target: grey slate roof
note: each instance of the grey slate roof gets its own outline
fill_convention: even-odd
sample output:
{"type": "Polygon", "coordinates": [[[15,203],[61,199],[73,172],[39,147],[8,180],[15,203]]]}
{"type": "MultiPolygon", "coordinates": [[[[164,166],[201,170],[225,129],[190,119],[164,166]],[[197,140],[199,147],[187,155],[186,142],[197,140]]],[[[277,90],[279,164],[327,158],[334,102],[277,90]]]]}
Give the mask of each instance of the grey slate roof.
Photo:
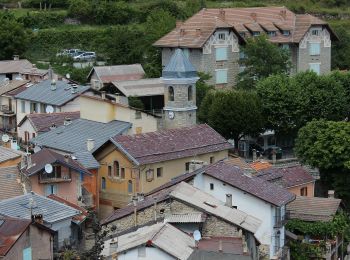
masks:
{"type": "Polygon", "coordinates": [[[31,192],[24,195],[19,196],[1,201],[0,202],[0,215],[4,215],[10,217],[27,219],[31,219],[30,212],[30,208],[29,203],[32,198],[33,202],[32,210],[33,214],[42,214],[45,223],[52,223],[60,221],[81,214],[79,211],[71,207],[35,193],[31,192]]]}
{"type": "Polygon", "coordinates": [[[87,169],[97,168],[100,166],[91,154],[112,137],[123,133],[131,127],[131,123],[116,120],[105,123],[98,122],[85,119],[72,120],[72,123],[66,126],[61,126],[48,132],[42,134],[30,140],[32,143],[39,146],[67,152],[74,154],[79,162],[87,169]],[[87,149],[87,139],[92,139],[96,142],[94,148],[90,153],[87,149]]]}
{"type": "Polygon", "coordinates": [[[16,95],[15,98],[48,104],[57,106],[61,106],[77,97],[81,94],[87,91],[91,87],[87,86],[77,86],[77,92],[73,94],[71,91],[72,85],[65,81],[56,81],[56,90],[51,90],[51,80],[45,80],[30,87],[24,91],[16,95]]]}
{"type": "Polygon", "coordinates": [[[0,163],[2,163],[11,160],[21,157],[24,153],[20,151],[9,148],[8,148],[1,146],[0,147],[0,163]]]}
{"type": "Polygon", "coordinates": [[[186,57],[181,49],[176,49],[175,53],[171,57],[169,62],[164,69],[162,73],[162,77],[165,78],[190,78],[197,77],[197,73],[196,70],[187,57],[186,57]]]}

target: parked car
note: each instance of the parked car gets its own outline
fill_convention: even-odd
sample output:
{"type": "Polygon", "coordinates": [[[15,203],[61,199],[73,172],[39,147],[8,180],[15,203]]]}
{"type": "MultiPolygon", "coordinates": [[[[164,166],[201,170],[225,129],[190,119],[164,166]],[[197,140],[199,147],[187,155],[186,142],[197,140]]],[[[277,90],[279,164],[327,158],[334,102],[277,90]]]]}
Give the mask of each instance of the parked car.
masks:
{"type": "Polygon", "coordinates": [[[249,155],[251,156],[253,153],[253,149],[257,150],[256,151],[256,153],[257,157],[261,156],[263,154],[264,150],[259,144],[255,143],[250,143],[249,146],[249,155]]]}
{"type": "Polygon", "coordinates": [[[263,152],[263,155],[267,157],[267,158],[271,160],[272,158],[273,152],[277,153],[276,154],[276,159],[281,159],[283,154],[283,152],[281,148],[276,146],[272,147],[270,147],[263,152]]]}
{"type": "Polygon", "coordinates": [[[76,61],[87,60],[91,60],[96,58],[96,53],[94,52],[85,52],[81,54],[73,57],[74,60],[76,61]]]}
{"type": "Polygon", "coordinates": [[[56,56],[69,56],[73,57],[80,54],[84,53],[84,52],[78,49],[65,49],[63,50],[59,53],[56,54],[56,56]]]}

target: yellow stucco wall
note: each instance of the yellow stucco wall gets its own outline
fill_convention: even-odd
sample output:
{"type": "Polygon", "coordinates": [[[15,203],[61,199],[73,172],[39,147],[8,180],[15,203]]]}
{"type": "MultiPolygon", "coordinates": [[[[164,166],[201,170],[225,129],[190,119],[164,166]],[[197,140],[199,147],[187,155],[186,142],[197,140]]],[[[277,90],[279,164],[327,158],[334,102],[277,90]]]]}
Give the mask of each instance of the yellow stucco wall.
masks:
{"type": "Polygon", "coordinates": [[[105,123],[109,122],[114,119],[114,107],[113,105],[106,102],[103,102],[82,96],[80,98],[80,114],[81,118],[105,123]]]}
{"type": "Polygon", "coordinates": [[[293,193],[298,196],[301,196],[301,189],[305,187],[307,188],[307,197],[314,197],[314,183],[312,183],[314,182],[302,185],[292,187],[288,188],[288,192],[289,190],[292,194],[293,193]]]}

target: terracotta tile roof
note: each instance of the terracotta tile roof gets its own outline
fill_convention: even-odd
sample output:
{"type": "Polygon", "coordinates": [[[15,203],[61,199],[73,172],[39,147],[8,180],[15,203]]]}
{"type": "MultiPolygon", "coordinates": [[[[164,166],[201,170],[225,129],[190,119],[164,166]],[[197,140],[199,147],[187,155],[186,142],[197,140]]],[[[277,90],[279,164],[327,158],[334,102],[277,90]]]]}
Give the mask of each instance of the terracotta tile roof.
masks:
{"type": "Polygon", "coordinates": [[[0,74],[13,73],[18,73],[27,68],[32,68],[32,63],[25,59],[20,59],[22,60],[4,60],[0,61],[0,74]]]}
{"type": "Polygon", "coordinates": [[[71,118],[69,119],[74,120],[80,118],[80,112],[78,111],[76,112],[71,112],[49,113],[35,113],[26,115],[19,123],[18,126],[19,127],[28,119],[32,125],[36,132],[45,132],[50,131],[50,127],[54,124],[57,127],[63,125],[66,118],[71,118]]]}
{"type": "Polygon", "coordinates": [[[24,194],[23,189],[19,181],[19,171],[17,166],[12,166],[10,167],[6,167],[0,168],[0,201],[22,195],[24,194]]]}
{"type": "Polygon", "coordinates": [[[26,231],[28,227],[31,223],[31,220],[13,218],[5,217],[0,217],[0,257],[5,256],[13,246],[21,235],[26,231]]]}
{"type": "Polygon", "coordinates": [[[273,166],[269,163],[265,161],[256,161],[254,162],[253,162],[249,164],[251,168],[252,168],[257,171],[263,170],[264,169],[268,169],[272,167],[273,166]]]}
{"type": "Polygon", "coordinates": [[[262,169],[255,177],[259,177],[268,181],[272,181],[276,179],[281,178],[282,179],[283,187],[287,188],[313,182],[315,181],[313,177],[302,167],[302,166],[299,165],[295,166],[280,168],[274,168],[262,169]]]}
{"type": "Polygon", "coordinates": [[[295,200],[287,205],[287,209],[290,213],[290,219],[298,219],[306,221],[328,221],[332,220],[338,209],[341,201],[340,199],[329,198],[311,197],[297,196],[295,200]]]}
{"type": "Polygon", "coordinates": [[[119,149],[135,163],[140,165],[177,159],[213,152],[226,150],[232,148],[232,145],[225,140],[220,134],[206,124],[202,124],[189,127],[180,128],[147,133],[128,136],[129,135],[122,135],[114,137],[111,140],[117,147],[119,149]]]}
{"type": "Polygon", "coordinates": [[[222,181],[234,187],[250,194],[272,204],[278,206],[282,206],[295,199],[295,195],[283,188],[281,188],[260,178],[256,178],[244,173],[242,169],[237,166],[233,166],[225,161],[219,161],[219,162],[209,165],[205,168],[204,173],[212,177],[222,181]]]}
{"type": "Polygon", "coordinates": [[[77,205],[62,198],[54,194],[51,194],[47,197],[49,198],[66,205],[76,209],[80,211],[82,213],[79,215],[73,216],[73,220],[74,220],[81,223],[82,222],[86,219],[88,215],[88,211],[85,209],[77,205]]]}
{"type": "Polygon", "coordinates": [[[88,170],[81,165],[77,160],[73,160],[71,156],[65,156],[63,155],[46,148],[44,148],[38,152],[31,155],[31,164],[32,166],[28,168],[22,169],[22,172],[28,175],[29,176],[31,176],[38,173],[42,170],[43,170],[46,164],[49,164],[58,163],[67,167],[77,172],[78,173],[91,174],[88,170]]]}
{"type": "Polygon", "coordinates": [[[12,80],[7,83],[9,84],[4,84],[0,85],[0,95],[3,95],[8,93],[9,92],[16,90],[16,89],[26,85],[29,81],[27,80],[12,80]]]}
{"type": "Polygon", "coordinates": [[[232,154],[226,162],[228,164],[230,164],[234,166],[237,166],[243,170],[245,170],[249,172],[253,172],[254,170],[243,158],[233,155],[232,154]]]}
{"type": "MultiPolygon", "coordinates": [[[[261,26],[266,30],[276,30],[275,27],[277,27],[281,30],[290,30],[290,36],[284,36],[279,33],[274,37],[270,37],[271,41],[284,43],[285,42],[299,43],[311,25],[325,25],[330,29],[327,23],[315,17],[308,14],[302,15],[295,14],[284,7],[256,7],[252,8],[235,8],[213,9],[203,9],[184,22],[181,26],[179,26],[154,43],[154,46],[163,47],[176,47],[201,48],[207,40],[217,28],[227,27],[232,28],[237,32],[247,32],[246,26],[252,31],[264,31],[261,26]],[[197,33],[200,28],[200,34],[197,33]]],[[[332,38],[336,37],[331,30],[332,38]]]]}

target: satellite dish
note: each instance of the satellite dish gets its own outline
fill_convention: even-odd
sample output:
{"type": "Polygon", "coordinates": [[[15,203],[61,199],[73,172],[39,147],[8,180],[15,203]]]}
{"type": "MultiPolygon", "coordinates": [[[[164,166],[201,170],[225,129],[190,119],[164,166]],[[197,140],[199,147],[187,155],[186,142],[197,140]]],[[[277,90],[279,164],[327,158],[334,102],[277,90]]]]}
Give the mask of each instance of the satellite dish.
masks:
{"type": "Polygon", "coordinates": [[[66,75],[67,80],[68,79],[70,79],[70,74],[68,72],[66,75]]]}
{"type": "Polygon", "coordinates": [[[9,136],[7,134],[3,134],[5,135],[2,135],[2,141],[6,143],[7,142],[9,141],[9,136]]]}
{"type": "Polygon", "coordinates": [[[53,113],[54,112],[54,108],[50,105],[49,104],[46,108],[46,113],[53,113]]]}
{"type": "Polygon", "coordinates": [[[51,172],[52,174],[53,168],[51,164],[50,164],[46,164],[45,167],[45,172],[50,174],[51,172]]]}
{"type": "Polygon", "coordinates": [[[200,241],[202,237],[201,238],[201,234],[199,230],[195,230],[193,234],[193,237],[196,242],[200,241]]]}

